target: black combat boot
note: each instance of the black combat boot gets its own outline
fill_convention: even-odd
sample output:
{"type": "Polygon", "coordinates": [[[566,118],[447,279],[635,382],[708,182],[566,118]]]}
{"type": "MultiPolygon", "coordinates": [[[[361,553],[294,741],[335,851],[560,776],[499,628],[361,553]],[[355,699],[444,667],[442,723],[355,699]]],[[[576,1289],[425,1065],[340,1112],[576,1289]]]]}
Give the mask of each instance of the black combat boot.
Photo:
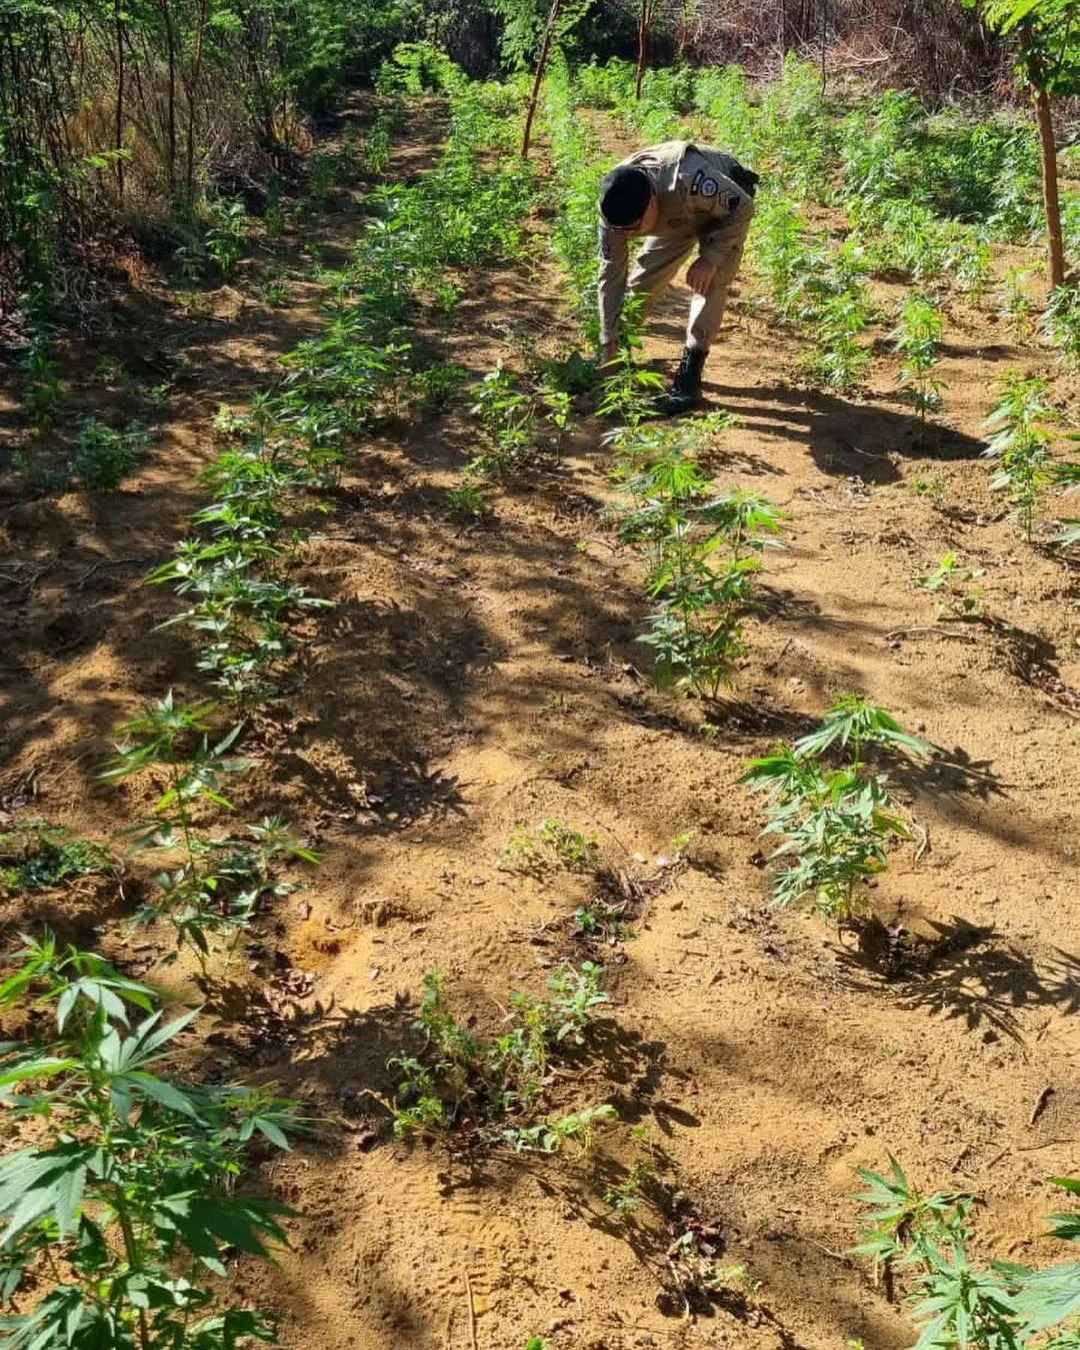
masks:
{"type": "Polygon", "coordinates": [[[703,367],[708,353],[705,349],[685,347],[669,393],[661,399],[661,411],[668,415],[680,415],[696,407],[701,400],[701,383],[703,367]]]}

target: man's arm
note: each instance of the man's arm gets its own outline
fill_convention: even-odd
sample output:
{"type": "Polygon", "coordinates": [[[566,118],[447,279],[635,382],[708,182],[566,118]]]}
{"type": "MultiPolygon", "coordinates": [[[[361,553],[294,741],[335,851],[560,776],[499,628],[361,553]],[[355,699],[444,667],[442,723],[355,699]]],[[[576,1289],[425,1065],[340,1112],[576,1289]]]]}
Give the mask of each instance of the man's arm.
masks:
{"type": "Polygon", "coordinates": [[[609,350],[617,340],[620,314],[625,294],[628,271],[628,244],[625,237],[612,231],[601,221],[599,227],[599,260],[598,299],[600,314],[601,346],[609,350]]]}
{"type": "Polygon", "coordinates": [[[756,175],[746,170],[731,156],[708,147],[690,146],[679,165],[679,186],[695,218],[695,228],[699,241],[700,266],[697,270],[703,283],[712,280],[703,275],[710,269],[731,269],[733,252],[736,268],[753,212],[753,189],[758,179],[756,175]],[[745,182],[732,176],[736,170],[745,182]]]}
{"type": "Polygon", "coordinates": [[[704,262],[721,271],[733,270],[732,259],[734,254],[734,268],[738,265],[749,228],[754,206],[753,199],[741,193],[734,204],[729,203],[732,193],[728,194],[729,201],[724,200],[724,189],[722,188],[714,199],[717,204],[713,211],[714,219],[699,232],[699,256],[704,262]]]}

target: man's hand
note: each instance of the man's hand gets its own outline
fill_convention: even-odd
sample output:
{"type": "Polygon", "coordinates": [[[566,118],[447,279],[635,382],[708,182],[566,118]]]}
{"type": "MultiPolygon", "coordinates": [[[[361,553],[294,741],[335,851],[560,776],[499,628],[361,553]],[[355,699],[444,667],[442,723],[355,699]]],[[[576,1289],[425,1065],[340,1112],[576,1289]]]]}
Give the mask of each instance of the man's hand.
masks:
{"type": "Polygon", "coordinates": [[[601,357],[599,367],[601,373],[608,372],[617,363],[618,357],[618,342],[615,340],[603,344],[601,352],[601,357]]]}
{"type": "Polygon", "coordinates": [[[699,256],[689,267],[686,276],[686,281],[690,288],[695,294],[704,295],[708,293],[716,274],[717,267],[699,256]]]}

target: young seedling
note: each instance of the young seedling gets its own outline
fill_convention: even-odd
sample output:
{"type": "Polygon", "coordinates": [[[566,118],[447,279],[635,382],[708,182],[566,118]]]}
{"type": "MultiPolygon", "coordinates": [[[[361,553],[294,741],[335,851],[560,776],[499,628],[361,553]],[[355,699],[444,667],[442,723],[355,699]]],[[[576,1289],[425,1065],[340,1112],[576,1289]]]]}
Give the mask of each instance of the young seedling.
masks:
{"type": "Polygon", "coordinates": [[[506,1127],[503,1132],[503,1138],[514,1146],[515,1152],[534,1151],[548,1154],[561,1152],[568,1141],[575,1141],[581,1154],[588,1154],[594,1145],[597,1125],[618,1119],[615,1107],[605,1104],[600,1106],[587,1108],[569,1115],[549,1119],[537,1125],[528,1127],[506,1127]]]}
{"type": "Polygon", "coordinates": [[[290,289],[287,281],[280,278],[273,278],[264,282],[259,288],[257,292],[259,300],[269,308],[282,308],[289,304],[290,296],[290,289]]]}
{"type": "Polygon", "coordinates": [[[929,591],[940,591],[951,587],[960,570],[955,554],[948,552],[942,556],[936,570],[921,578],[920,583],[923,588],[929,591]]]}
{"type": "Polygon", "coordinates": [[[496,861],[496,866],[502,870],[527,872],[541,870],[545,865],[545,851],[560,865],[571,871],[582,872],[592,870],[595,866],[599,848],[597,840],[555,819],[545,819],[534,833],[521,823],[515,826],[496,861]]]}
{"type": "Polygon", "coordinates": [[[416,380],[420,390],[419,408],[422,414],[429,417],[441,414],[451,407],[463,383],[468,377],[468,373],[463,366],[449,363],[436,363],[417,371],[416,380]]]}
{"type": "Polygon", "coordinates": [[[920,579],[920,584],[925,590],[936,593],[944,593],[948,598],[948,604],[938,607],[939,614],[951,610],[959,614],[976,614],[982,610],[984,592],[982,587],[968,585],[985,576],[985,569],[964,569],[952,552],[943,555],[937,567],[932,572],[920,579]]]}
{"type": "Polygon", "coordinates": [[[1009,324],[1017,340],[1023,342],[1030,341],[1035,331],[1034,306],[1026,288],[1031,276],[1031,270],[1011,265],[1006,271],[1002,285],[1000,301],[1000,312],[1009,324]]]}
{"type": "Polygon", "coordinates": [[[889,838],[911,838],[909,829],[896,810],[884,775],[866,776],[862,771],[862,747],[869,741],[922,758],[933,754],[934,746],[904,732],[891,715],[856,695],[846,695],[831,708],[819,729],[791,746],[781,745],[770,755],[751,761],[741,780],[763,795],[767,823],[762,834],[779,836],[781,842],[771,857],[791,860],[774,877],[775,902],[783,906],[809,897],[809,910],[849,923],[866,909],[868,882],[887,867],[889,838]],[[824,768],[817,757],[850,743],[855,758],[851,765],[835,769],[824,768]]]}
{"type": "Polygon", "coordinates": [[[92,418],[87,418],[80,423],[75,442],[75,451],[68,464],[70,474],[90,491],[114,491],[121,481],[137,467],[151,436],[147,429],[141,422],[131,421],[123,431],[118,431],[92,418]]]}
{"type": "Polygon", "coordinates": [[[581,832],[557,820],[547,819],[541,823],[538,832],[539,842],[549,848],[563,866],[568,870],[578,872],[591,871],[595,866],[599,847],[595,836],[586,836],[581,832]]]}
{"type": "Polygon", "coordinates": [[[491,508],[483,489],[475,483],[464,481],[458,487],[446,489],[444,496],[448,515],[455,521],[463,525],[474,524],[490,514],[491,508]]]}
{"type": "Polygon", "coordinates": [[[15,893],[33,893],[59,886],[80,876],[107,873],[113,869],[113,861],[102,847],[76,838],[66,829],[50,825],[43,820],[24,820],[9,832],[0,833],[0,887],[15,893]]]}
{"type": "Polygon", "coordinates": [[[226,277],[232,274],[244,253],[246,245],[247,217],[243,200],[218,198],[210,206],[210,223],[205,240],[206,251],[226,277]]]}
{"type": "Polygon", "coordinates": [[[911,832],[896,813],[883,778],[861,779],[854,770],[824,770],[810,761],[794,786],[764,808],[769,821],[762,833],[779,835],[782,841],[771,857],[792,859],[791,865],[777,871],[774,886],[775,903],[784,906],[809,898],[809,911],[843,922],[857,919],[866,907],[866,884],[888,866],[887,844],[890,837],[909,838],[911,832]]]}
{"type": "Polygon", "coordinates": [[[607,439],[611,441],[619,439],[657,416],[656,398],[664,389],[664,380],[659,373],[638,364],[635,358],[643,345],[641,334],[640,302],[632,299],[624,303],[623,325],[619,353],[613,367],[603,377],[597,416],[618,423],[617,429],[607,439]]]}
{"type": "Polygon", "coordinates": [[[1080,300],[1073,285],[1060,285],[1052,291],[1040,323],[1040,328],[1043,339],[1060,350],[1060,362],[1069,367],[1075,368],[1080,365],[1080,300]]]}
{"type": "Polygon", "coordinates": [[[520,471],[533,461],[537,452],[537,411],[530,396],[516,387],[516,378],[500,360],[494,369],[486,375],[476,391],[475,400],[470,412],[482,421],[490,437],[490,447],[474,456],[469,467],[472,472],[490,476],[497,476],[520,471]]]}
{"type": "Polygon", "coordinates": [[[935,508],[939,509],[943,507],[945,499],[944,493],[945,485],[944,481],[940,475],[935,474],[926,477],[916,476],[909,480],[911,488],[918,496],[928,499],[935,508]]]}
{"type": "Polygon", "coordinates": [[[26,418],[35,429],[44,430],[54,425],[58,420],[63,399],[63,392],[56,365],[50,349],[50,340],[47,334],[35,334],[19,363],[21,382],[21,405],[26,418]]]}
{"type": "Polygon", "coordinates": [[[927,295],[912,291],[907,295],[901,308],[899,322],[892,335],[895,350],[902,359],[899,380],[904,395],[910,402],[921,425],[926,423],[927,414],[940,408],[942,384],[933,373],[938,360],[939,348],[944,329],[944,321],[936,302],[927,295]]]}
{"type": "Polygon", "coordinates": [[[627,1177],[621,1182],[607,1189],[603,1196],[604,1203],[616,1213],[621,1215],[631,1213],[640,1207],[643,1200],[642,1189],[655,1179],[656,1175],[655,1169],[648,1163],[638,1161],[634,1165],[627,1177]]]}
{"type": "Polygon", "coordinates": [[[810,370],[827,384],[841,390],[851,389],[858,384],[869,357],[869,350],[858,340],[871,320],[871,308],[863,288],[850,281],[842,280],[825,286],[813,306],[810,327],[813,346],[810,357],[810,370]]]}
{"type": "Polygon", "coordinates": [[[991,491],[1008,491],[1016,517],[1027,540],[1031,542],[1045,489],[1060,477],[1052,452],[1053,437],[1048,425],[1059,416],[1048,400],[1048,383],[1042,378],[1025,378],[1012,374],[1002,382],[1000,400],[985,421],[984,427],[991,434],[984,456],[996,462],[996,468],[990,480],[991,491]]]}
{"type": "Polygon", "coordinates": [[[661,609],[648,618],[649,631],[640,638],[656,650],[656,674],[661,681],[674,681],[705,698],[716,699],[722,686],[733,681],[738,662],[746,651],[741,619],[753,606],[753,577],[761,568],[759,557],[766,547],[775,547],[786,516],[759,494],[739,490],[710,501],[701,501],[706,483],[676,443],[662,446],[662,454],[629,484],[643,504],[626,522],[632,531],[652,543],[655,562],[649,580],[649,594],[663,603],[661,609]]]}
{"type": "MultiPolygon", "coordinates": [[[[565,1053],[568,1045],[584,1045],[588,1030],[608,998],[601,985],[603,968],[587,961],[579,968],[561,967],[549,974],[547,1000],[522,993],[511,994],[506,1018],[507,1030],[491,1041],[482,1040],[460,1024],[443,1003],[444,972],[434,971],[425,977],[423,1002],[413,1029],[424,1036],[424,1045],[417,1055],[399,1055],[387,1062],[398,1081],[393,1100],[383,1103],[393,1116],[395,1133],[407,1139],[413,1132],[445,1132],[466,1116],[472,1121],[496,1120],[531,1107],[542,1094],[551,1058],[565,1053]]],[[[552,1121],[513,1135],[536,1148],[554,1127],[552,1121]]],[[[511,1137],[500,1132],[488,1135],[490,1141],[511,1137]]],[[[585,1112],[580,1126],[583,1130],[592,1118],[585,1112]]],[[[564,1137],[577,1137],[573,1129],[564,1137]]]]}
{"type": "Polygon", "coordinates": [[[149,851],[163,853],[167,865],[155,877],[156,895],[136,912],[135,921],[146,924],[165,917],[176,929],[177,954],[185,942],[193,945],[204,977],[213,935],[231,938],[230,951],[264,898],[287,895],[297,888],[275,878],[275,864],[283,860],[319,861],[315,854],[295,843],[280,816],[247,828],[249,839],[203,837],[196,825],[201,808],[233,809],[223,790],[224,778],[248,770],[250,762],[228,756],[242,728],[238,725],[219,740],[211,739],[213,704],[178,705],[171,693],[120,728],[123,738],[101,777],[114,782],[149,772],[166,776],[167,786],[144,820],[123,833],[134,837],[127,854],[134,857],[149,851]]]}

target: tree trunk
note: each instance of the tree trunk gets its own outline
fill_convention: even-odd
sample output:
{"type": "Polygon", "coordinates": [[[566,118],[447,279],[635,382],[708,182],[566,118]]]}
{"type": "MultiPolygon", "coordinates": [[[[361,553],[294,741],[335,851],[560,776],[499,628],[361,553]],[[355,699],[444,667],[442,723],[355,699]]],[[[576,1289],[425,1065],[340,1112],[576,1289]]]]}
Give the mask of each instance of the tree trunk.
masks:
{"type": "Polygon", "coordinates": [[[177,144],[176,103],[176,47],[173,20],[168,0],[162,0],[162,10],[167,40],[168,68],[167,101],[167,134],[168,154],[167,175],[171,207],[175,199],[175,175],[177,144]]]}
{"type": "Polygon", "coordinates": [[[641,6],[639,22],[638,49],[635,88],[635,99],[640,100],[641,96],[646,57],[646,44],[648,32],[652,16],[652,0],[641,0],[641,6]]]}
{"type": "Polygon", "coordinates": [[[531,139],[532,128],[555,26],[561,9],[562,0],[553,0],[538,57],[537,67],[524,127],[521,154],[523,158],[528,158],[531,139]]]}
{"type": "Polygon", "coordinates": [[[190,214],[194,205],[195,147],[198,90],[201,77],[204,38],[207,21],[207,0],[200,0],[194,57],[187,90],[188,98],[188,118],[186,148],[185,194],[185,210],[190,214]]]}
{"type": "Polygon", "coordinates": [[[1049,95],[1037,87],[1033,97],[1041,147],[1043,191],[1048,239],[1049,269],[1051,288],[1062,285],[1066,279],[1058,183],[1057,158],[1052,112],[1049,95]]]}
{"type": "Polygon", "coordinates": [[[115,119],[115,135],[114,139],[116,155],[115,163],[118,193],[120,200],[124,198],[124,168],[122,155],[125,82],[125,61],[123,24],[120,0],[114,0],[114,17],[117,47],[117,85],[115,119]]]}

